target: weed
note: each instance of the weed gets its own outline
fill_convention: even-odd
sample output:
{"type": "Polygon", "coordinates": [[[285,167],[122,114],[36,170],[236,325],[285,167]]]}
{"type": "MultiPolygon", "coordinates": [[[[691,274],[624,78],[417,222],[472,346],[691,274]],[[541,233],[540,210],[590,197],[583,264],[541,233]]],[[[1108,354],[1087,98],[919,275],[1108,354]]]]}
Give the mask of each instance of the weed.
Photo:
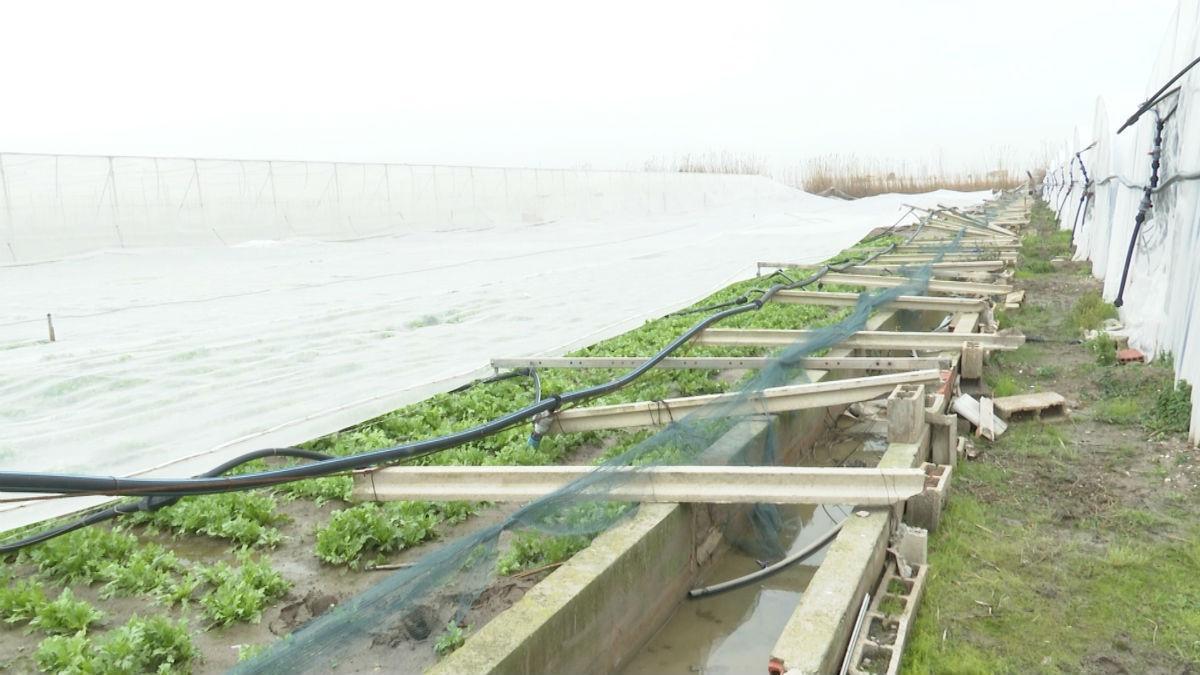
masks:
{"type": "Polygon", "coordinates": [[[104,614],[86,601],[76,600],[70,588],[64,588],[57,599],[43,605],[29,623],[30,627],[38,629],[53,635],[85,633],[90,625],[103,619],[104,614]]]}
{"type": "Polygon", "coordinates": [[[440,656],[444,656],[454,651],[460,647],[465,643],[466,631],[470,629],[469,625],[465,629],[452,620],[447,623],[445,630],[437,640],[434,646],[436,653],[440,656]]]}
{"type": "Polygon", "coordinates": [[[243,662],[252,660],[267,650],[268,644],[247,644],[238,646],[238,662],[243,662]]]}
{"type": "Polygon", "coordinates": [[[1118,318],[1117,309],[1112,304],[1105,302],[1099,292],[1095,290],[1088,290],[1083,293],[1075,303],[1069,316],[1069,321],[1072,326],[1079,331],[1100,329],[1105,320],[1118,318]]]}
{"type": "Polygon", "coordinates": [[[1035,372],[1035,377],[1039,379],[1046,380],[1055,379],[1058,375],[1058,369],[1053,366],[1039,366],[1035,372]]]}
{"type": "Polygon", "coordinates": [[[1173,387],[1168,385],[1160,391],[1146,421],[1146,427],[1151,431],[1157,433],[1186,433],[1189,429],[1192,408],[1191,403],[1192,387],[1185,381],[1180,380],[1173,387]]]}
{"type": "Polygon", "coordinates": [[[888,595],[879,604],[878,608],[881,613],[887,616],[899,616],[904,610],[904,605],[902,600],[898,598],[888,595]]]}
{"type": "Polygon", "coordinates": [[[1099,333],[1096,337],[1090,340],[1086,343],[1087,347],[1095,354],[1097,363],[1102,366],[1111,366],[1116,364],[1116,343],[1106,333],[1099,333]]]}
{"type": "Polygon", "coordinates": [[[990,385],[993,397],[1004,397],[1014,395],[1020,392],[1021,388],[1013,376],[1002,373],[987,378],[991,380],[990,385]]]}

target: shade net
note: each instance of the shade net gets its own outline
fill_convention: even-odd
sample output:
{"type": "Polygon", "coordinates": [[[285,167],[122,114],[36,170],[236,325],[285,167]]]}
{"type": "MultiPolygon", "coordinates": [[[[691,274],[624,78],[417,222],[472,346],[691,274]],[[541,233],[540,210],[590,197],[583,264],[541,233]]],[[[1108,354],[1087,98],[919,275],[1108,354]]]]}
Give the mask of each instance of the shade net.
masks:
{"type": "MultiPolygon", "coordinates": [[[[904,280],[896,287],[860,293],[857,303],[839,322],[818,329],[773,355],[768,365],[747,378],[735,390],[686,415],[676,415],[665,404],[661,410],[665,426],[556,491],[521,506],[496,523],[449,542],[423,556],[410,567],[391,573],[376,585],[316,619],[234,670],[239,673],[266,673],[327,671],[351,654],[360,653],[394,641],[393,635],[411,634],[414,624],[437,631],[448,622],[462,620],[478,596],[495,581],[502,542],[515,536],[594,537],[637,512],[638,504],[609,497],[649,466],[714,464],[771,466],[781,462],[781,442],[770,425],[750,443],[729,443],[763,419],[759,402],[766,389],[810,380],[801,358],[823,354],[866,326],[873,313],[899,296],[924,294],[931,275],[931,266],[950,250],[964,250],[961,233],[950,241],[928,240],[931,263],[903,268],[896,275],[904,280]]],[[[723,510],[725,517],[714,525],[722,529],[726,541],[757,558],[775,561],[787,553],[784,532],[793,537],[798,524],[770,503],[723,510]]],[[[898,311],[899,329],[912,328],[917,317],[898,311]]]]}

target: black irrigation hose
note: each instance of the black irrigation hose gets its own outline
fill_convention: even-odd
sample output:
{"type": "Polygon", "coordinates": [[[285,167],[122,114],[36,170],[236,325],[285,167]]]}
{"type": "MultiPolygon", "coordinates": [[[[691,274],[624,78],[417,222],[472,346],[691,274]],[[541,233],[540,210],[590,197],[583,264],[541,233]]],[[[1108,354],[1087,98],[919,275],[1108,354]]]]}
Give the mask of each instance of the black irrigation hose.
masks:
{"type": "Polygon", "coordinates": [[[826,545],[844,526],[848,519],[843,519],[806,547],[790,555],[771,565],[741,577],[709,586],[689,590],[688,597],[694,599],[713,595],[743,587],[754,582],[771,577],[784,569],[813,555],[826,545]]]}
{"type": "MultiPolygon", "coordinates": [[[[712,314],[697,323],[643,363],[623,375],[608,382],[577,391],[554,395],[469,429],[443,436],[402,444],[345,457],[333,457],[309,464],[228,477],[207,474],[183,479],[127,478],[48,473],[0,471],[0,492],[29,493],[52,493],[66,495],[142,495],[176,497],[251,489],[360,469],[380,464],[414,459],[489,436],[569,404],[601,396],[626,386],[649,371],[699,333],[713,324],[731,316],[760,309],[780,291],[803,287],[815,282],[831,271],[841,271],[853,265],[864,264],[896,248],[895,243],[862,259],[838,265],[823,265],[809,277],[787,284],[776,284],[765,291],[759,299],[712,314]]],[[[911,242],[923,229],[923,222],[906,241],[911,242]]],[[[268,454],[281,451],[265,450],[268,454]]]]}
{"type": "Polygon", "coordinates": [[[1152,205],[1151,195],[1158,182],[1158,174],[1161,163],[1161,151],[1164,127],[1170,116],[1159,118],[1156,112],[1156,119],[1154,145],[1151,152],[1152,160],[1151,167],[1152,171],[1149,183],[1144,190],[1142,200],[1139,205],[1122,272],[1117,296],[1113,303],[1115,307],[1121,307],[1124,303],[1123,294],[1125,289],[1129,271],[1137,240],[1148,211],[1152,205]]]}
{"type": "MultiPolygon", "coordinates": [[[[8,554],[25,547],[45,541],[81,528],[101,523],[122,515],[143,511],[154,511],[172,504],[177,501],[178,497],[165,497],[153,496],[144,498],[136,502],[125,503],[106,508],[81,517],[75,520],[15,541],[0,543],[0,555],[8,554]]],[[[330,455],[300,448],[261,449],[234,458],[207,472],[202,476],[218,476],[236,467],[256,459],[281,456],[302,458],[317,461],[329,459],[330,455]]]]}
{"type": "Polygon", "coordinates": [[[1164,93],[1180,78],[1192,68],[1200,63],[1200,57],[1197,57],[1183,68],[1157,91],[1146,100],[1138,109],[1116,132],[1118,134],[1136,122],[1141,116],[1164,98],[1164,93]]]}

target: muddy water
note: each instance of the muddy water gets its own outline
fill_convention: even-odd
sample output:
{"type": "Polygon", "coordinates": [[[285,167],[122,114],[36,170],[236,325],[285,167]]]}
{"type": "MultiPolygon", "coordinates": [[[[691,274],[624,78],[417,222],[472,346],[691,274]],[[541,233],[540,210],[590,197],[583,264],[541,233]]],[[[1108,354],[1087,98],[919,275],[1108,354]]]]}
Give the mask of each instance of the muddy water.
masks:
{"type": "MultiPolygon", "coordinates": [[[[824,548],[812,557],[756,584],[707,598],[685,599],[668,622],[624,668],[625,675],[644,675],[668,673],[730,673],[765,672],[770,652],[824,556],[824,548]]],[[[789,506],[780,509],[786,525],[779,535],[790,553],[807,546],[848,514],[849,506],[789,506]]],[[[842,428],[843,439],[816,449],[807,464],[875,466],[886,444],[870,428],[842,428]]],[[[736,549],[730,549],[703,573],[700,585],[708,585],[748,574],[760,568],[760,562],[736,549]]]]}

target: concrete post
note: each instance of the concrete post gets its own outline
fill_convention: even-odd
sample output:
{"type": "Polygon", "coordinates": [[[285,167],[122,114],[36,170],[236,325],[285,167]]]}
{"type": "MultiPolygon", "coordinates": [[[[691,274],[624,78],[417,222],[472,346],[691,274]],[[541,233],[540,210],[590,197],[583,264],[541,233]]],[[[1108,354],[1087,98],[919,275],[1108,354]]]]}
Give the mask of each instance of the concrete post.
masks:
{"type": "Polygon", "coordinates": [[[963,343],[961,361],[961,376],[966,379],[977,380],[982,377],[983,363],[983,350],[982,346],[979,342],[970,341],[963,343]]]}
{"type": "Polygon", "coordinates": [[[916,443],[920,441],[925,421],[925,388],[924,384],[914,385],[898,385],[887,399],[888,443],[916,443]]]}

